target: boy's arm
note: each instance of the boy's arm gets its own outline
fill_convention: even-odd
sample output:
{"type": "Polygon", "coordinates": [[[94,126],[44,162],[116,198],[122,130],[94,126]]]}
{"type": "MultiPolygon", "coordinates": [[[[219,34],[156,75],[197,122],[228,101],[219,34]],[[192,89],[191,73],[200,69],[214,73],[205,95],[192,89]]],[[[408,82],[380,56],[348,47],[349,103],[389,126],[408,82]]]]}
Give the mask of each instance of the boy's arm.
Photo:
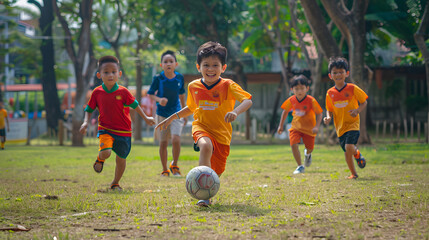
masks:
{"type": "MultiPolygon", "coordinates": [[[[182,109],[186,107],[186,101],[185,94],[180,94],[179,97],[182,109]]],[[[188,121],[187,117],[182,117],[184,120],[184,125],[186,125],[188,121]]]]}
{"type": "Polygon", "coordinates": [[[283,131],[284,129],[283,125],[284,127],[284,123],[288,114],[289,113],[285,111],[287,110],[283,110],[280,121],[277,131],[280,135],[283,131]]]}
{"type": "Polygon", "coordinates": [[[171,115],[156,126],[155,129],[158,129],[162,130],[166,129],[167,126],[171,124],[172,121],[176,119],[185,118],[193,114],[193,112],[186,106],[179,111],[174,114],[171,115]]]}
{"type": "Polygon", "coordinates": [[[252,100],[250,99],[245,99],[232,111],[227,113],[225,116],[225,122],[229,123],[235,121],[238,115],[248,110],[253,104],[252,100]]]}
{"type": "Polygon", "coordinates": [[[151,126],[155,124],[155,122],[153,118],[154,117],[148,117],[144,112],[140,106],[139,104],[134,110],[143,118],[146,123],[147,124],[151,126]]]}
{"type": "Polygon", "coordinates": [[[321,114],[317,114],[316,117],[316,124],[312,131],[314,132],[312,133],[318,133],[319,128],[322,120],[323,114],[324,113],[319,113],[321,114]]]}
{"type": "Polygon", "coordinates": [[[327,125],[329,124],[332,118],[331,119],[332,112],[331,112],[327,110],[326,112],[326,116],[327,117],[323,118],[324,123],[327,125]]]}
{"type": "Polygon", "coordinates": [[[367,105],[367,101],[366,101],[362,103],[361,103],[357,109],[350,110],[349,112],[352,117],[356,117],[367,105]]]}
{"type": "Polygon", "coordinates": [[[166,106],[166,105],[168,101],[168,99],[166,98],[161,98],[155,95],[149,94],[149,97],[156,102],[160,102],[158,103],[162,106],[166,106]]]}
{"type": "Polygon", "coordinates": [[[85,134],[86,132],[86,130],[88,126],[89,120],[92,114],[93,113],[87,112],[85,110],[85,114],[84,121],[81,126],[79,130],[79,131],[81,134],[85,134]]]}

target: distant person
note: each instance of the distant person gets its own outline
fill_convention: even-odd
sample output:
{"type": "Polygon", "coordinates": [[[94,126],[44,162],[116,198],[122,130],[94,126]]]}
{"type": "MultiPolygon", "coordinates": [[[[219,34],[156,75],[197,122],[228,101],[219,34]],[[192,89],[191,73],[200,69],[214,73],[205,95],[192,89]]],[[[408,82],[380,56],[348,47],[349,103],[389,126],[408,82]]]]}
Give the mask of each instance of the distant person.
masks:
{"type": "MultiPolygon", "coordinates": [[[[200,151],[199,162],[199,166],[206,166],[210,167],[220,176],[225,171],[227,157],[229,156],[232,131],[231,122],[235,121],[238,115],[248,110],[252,105],[251,95],[242,89],[238,84],[231,80],[220,77],[221,73],[225,72],[226,68],[227,49],[218,43],[212,42],[207,42],[200,46],[197,52],[197,63],[196,67],[201,74],[202,78],[192,81],[188,86],[187,106],[181,110],[172,115],[156,126],[157,129],[165,129],[176,119],[184,118],[193,114],[195,120],[192,122],[192,132],[195,144],[193,149],[200,151]],[[241,103],[234,109],[237,100],[241,103]]],[[[211,200],[199,200],[196,205],[208,207],[211,204],[211,200]]]]}
{"type": "Polygon", "coordinates": [[[360,135],[360,119],[359,114],[367,105],[367,101],[368,97],[366,93],[355,84],[344,82],[349,75],[349,68],[347,60],[345,58],[337,57],[330,58],[328,67],[329,73],[329,78],[335,82],[335,86],[329,89],[326,96],[326,103],[327,115],[324,119],[324,124],[329,124],[333,116],[337,135],[339,138],[340,144],[345,154],[345,159],[351,174],[347,179],[356,179],[358,177],[353,160],[354,157],[359,167],[364,168],[366,164],[366,161],[359,150],[356,146],[360,135]]]}
{"type": "Polygon", "coordinates": [[[0,102],[0,133],[1,145],[1,149],[4,150],[6,139],[6,129],[8,133],[10,131],[9,124],[8,115],[7,111],[4,107],[4,103],[2,102],[0,102]]]}
{"type": "Polygon", "coordinates": [[[305,167],[309,167],[312,162],[312,157],[311,153],[313,152],[315,142],[315,138],[319,130],[319,127],[322,121],[323,111],[318,102],[311,96],[306,94],[309,90],[309,80],[304,75],[294,76],[291,82],[291,89],[294,95],[288,98],[281,106],[283,110],[277,132],[280,134],[284,131],[284,123],[291,109],[293,110],[292,117],[293,115],[289,136],[291,149],[296,162],[298,166],[293,174],[305,173],[305,167]],[[302,139],[305,146],[304,153],[304,165],[302,165],[301,156],[298,145],[301,141],[302,139]]]}
{"type": "MultiPolygon", "coordinates": [[[[156,124],[161,122],[186,106],[185,100],[184,77],[174,69],[178,66],[178,63],[174,51],[167,50],[161,56],[161,66],[163,70],[160,74],[154,76],[148,94],[152,100],[156,101],[157,108],[156,113],[156,124]]],[[[170,176],[170,172],[175,176],[181,176],[180,168],[178,166],[178,162],[181,149],[181,135],[184,124],[187,122],[187,118],[176,119],[164,130],[160,130],[159,141],[159,152],[163,171],[162,171],[161,176],[170,176]],[[172,153],[173,161],[167,167],[168,155],[167,147],[169,138],[171,138],[172,144],[172,153]]]]}
{"type": "Polygon", "coordinates": [[[97,77],[103,80],[103,84],[95,88],[92,93],[89,101],[85,110],[85,119],[80,129],[80,133],[85,134],[93,111],[98,108],[99,113],[98,136],[100,140],[99,151],[97,159],[93,165],[94,170],[98,173],[102,171],[105,160],[110,157],[112,149],[116,154],[116,166],[114,179],[110,186],[111,189],[121,191],[122,189],[119,184],[119,182],[126,168],[126,159],[131,149],[131,141],[132,131],[131,127],[130,106],[150,125],[154,125],[155,123],[152,117],[147,117],[133,96],[126,87],[121,86],[117,83],[122,74],[119,68],[119,61],[116,57],[110,56],[103,56],[98,61],[98,68],[97,77]]]}

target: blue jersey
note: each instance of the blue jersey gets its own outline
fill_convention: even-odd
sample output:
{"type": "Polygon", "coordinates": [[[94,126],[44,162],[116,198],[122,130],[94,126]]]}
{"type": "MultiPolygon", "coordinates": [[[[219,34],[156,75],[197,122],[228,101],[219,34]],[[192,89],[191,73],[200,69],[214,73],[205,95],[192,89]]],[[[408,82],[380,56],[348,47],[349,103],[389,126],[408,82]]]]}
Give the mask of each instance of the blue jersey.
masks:
{"type": "Polygon", "coordinates": [[[157,101],[157,109],[156,114],[166,118],[173,114],[181,109],[181,105],[180,100],[178,96],[185,93],[184,84],[184,77],[179,72],[175,72],[176,77],[169,79],[165,76],[164,71],[159,74],[153,77],[152,83],[147,94],[154,95],[157,90],[156,96],[162,98],[167,98],[168,100],[166,106],[161,106],[157,101]]]}

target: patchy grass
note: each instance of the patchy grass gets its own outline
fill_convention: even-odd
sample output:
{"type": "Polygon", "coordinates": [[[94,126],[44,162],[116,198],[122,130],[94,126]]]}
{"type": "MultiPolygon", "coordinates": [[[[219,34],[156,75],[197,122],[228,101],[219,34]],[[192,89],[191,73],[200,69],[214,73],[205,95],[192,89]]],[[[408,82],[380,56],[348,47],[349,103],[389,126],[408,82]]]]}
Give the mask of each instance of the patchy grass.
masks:
{"type": "MultiPolygon", "coordinates": [[[[127,169],[121,182],[123,193],[107,191],[114,174],[114,158],[107,159],[102,174],[95,173],[92,168],[97,152],[96,145],[83,148],[50,146],[18,146],[6,145],[6,150],[0,152],[0,228],[23,226],[32,230],[26,232],[0,231],[0,239],[112,239],[124,238],[179,239],[279,239],[296,238],[321,239],[429,239],[429,175],[429,145],[417,144],[399,144],[359,147],[368,161],[366,169],[358,169],[359,179],[347,180],[348,172],[343,154],[339,146],[316,145],[312,166],[306,169],[306,173],[298,176],[291,174],[296,167],[289,145],[248,145],[232,146],[227,168],[221,179],[221,189],[214,199],[214,205],[208,209],[195,206],[196,200],[189,196],[185,188],[185,177],[175,178],[160,178],[161,167],[158,154],[158,147],[134,145],[127,162],[127,169]]],[[[198,163],[198,154],[189,146],[183,146],[179,165],[184,175],[198,163]]]]}

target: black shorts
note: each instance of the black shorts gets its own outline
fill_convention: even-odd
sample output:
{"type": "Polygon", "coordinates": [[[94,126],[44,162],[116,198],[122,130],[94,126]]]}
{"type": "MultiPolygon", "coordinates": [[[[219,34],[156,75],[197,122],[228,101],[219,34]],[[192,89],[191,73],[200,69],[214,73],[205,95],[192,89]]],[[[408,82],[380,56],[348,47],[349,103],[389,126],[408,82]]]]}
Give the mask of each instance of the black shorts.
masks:
{"type": "Polygon", "coordinates": [[[351,144],[356,145],[358,141],[360,135],[360,131],[349,131],[345,133],[340,137],[339,136],[339,141],[342,148],[344,152],[346,152],[345,145],[347,144],[351,144]]]}
{"type": "Polygon", "coordinates": [[[116,135],[111,133],[104,130],[99,130],[98,132],[98,136],[100,139],[100,147],[99,151],[102,151],[107,149],[111,149],[120,157],[126,159],[130,152],[131,148],[131,137],[121,136],[116,135]],[[99,137],[103,135],[104,136],[111,136],[109,137],[99,137]]]}
{"type": "Polygon", "coordinates": [[[6,136],[6,129],[4,128],[2,129],[0,129],[0,135],[1,137],[6,136]]]}

